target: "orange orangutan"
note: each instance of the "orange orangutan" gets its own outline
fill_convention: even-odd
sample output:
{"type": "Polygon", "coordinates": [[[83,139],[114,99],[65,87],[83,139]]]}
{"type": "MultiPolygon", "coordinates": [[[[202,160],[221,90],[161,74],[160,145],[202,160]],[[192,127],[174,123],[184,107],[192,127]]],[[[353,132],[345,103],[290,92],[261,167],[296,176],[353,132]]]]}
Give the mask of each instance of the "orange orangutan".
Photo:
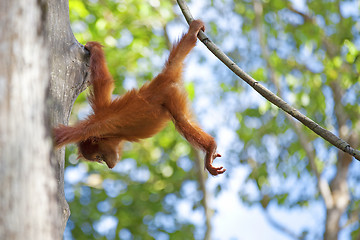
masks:
{"type": "Polygon", "coordinates": [[[98,42],[89,42],[84,46],[90,53],[90,64],[92,88],[88,99],[94,112],[85,120],[79,122],[74,126],[67,126],[61,125],[54,129],[56,148],[76,141],[79,151],[79,156],[91,161],[105,162],[109,168],[113,168],[121,158],[122,142],[127,141],[136,141],[150,137],[160,131],[169,120],[173,121],[177,129],[192,145],[201,149],[206,152],[205,161],[205,167],[213,176],[225,172],[224,167],[216,167],[212,165],[214,159],[221,156],[216,151],[216,143],[213,137],[203,131],[194,121],[188,105],[188,98],[182,82],[183,61],[196,44],[198,31],[205,29],[202,21],[196,20],[191,23],[188,31],[173,48],[162,72],[150,82],[138,89],[134,89],[119,97],[112,100],[112,94],[114,87],[114,81],[108,70],[102,47],[98,42]]]}

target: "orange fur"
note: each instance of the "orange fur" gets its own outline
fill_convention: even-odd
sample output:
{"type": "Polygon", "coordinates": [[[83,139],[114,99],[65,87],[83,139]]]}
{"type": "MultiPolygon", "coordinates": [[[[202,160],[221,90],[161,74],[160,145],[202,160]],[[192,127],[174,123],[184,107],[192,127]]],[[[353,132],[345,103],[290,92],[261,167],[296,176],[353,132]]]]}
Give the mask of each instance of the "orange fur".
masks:
{"type": "Polygon", "coordinates": [[[202,21],[196,20],[191,23],[188,31],[173,48],[162,72],[150,82],[140,88],[129,91],[121,97],[112,100],[111,96],[114,88],[114,82],[108,70],[102,46],[96,42],[88,42],[85,47],[90,53],[90,64],[92,87],[89,96],[89,102],[94,112],[85,120],[79,122],[74,126],[67,126],[61,125],[54,130],[56,148],[74,142],[78,144],[79,156],[91,161],[104,161],[110,168],[114,167],[121,157],[121,148],[123,141],[136,141],[153,136],[162,129],[169,120],[173,121],[177,129],[192,145],[206,151],[205,166],[212,175],[222,174],[226,170],[221,167],[217,168],[212,165],[213,159],[221,156],[216,151],[216,143],[213,137],[203,131],[194,121],[189,107],[187,94],[183,87],[182,79],[183,63],[184,59],[196,44],[198,31],[205,29],[202,21]]]}

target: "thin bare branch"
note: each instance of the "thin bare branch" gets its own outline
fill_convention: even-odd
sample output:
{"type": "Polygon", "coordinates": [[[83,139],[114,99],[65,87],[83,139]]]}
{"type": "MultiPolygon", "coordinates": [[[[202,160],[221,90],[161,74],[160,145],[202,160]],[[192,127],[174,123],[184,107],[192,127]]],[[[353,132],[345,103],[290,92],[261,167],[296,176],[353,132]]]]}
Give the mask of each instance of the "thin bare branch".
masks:
{"type": "Polygon", "coordinates": [[[346,223],[339,228],[344,229],[355,223],[358,223],[360,220],[360,210],[356,211],[354,211],[349,217],[346,223]]]}
{"type": "Polygon", "coordinates": [[[287,7],[289,8],[288,9],[293,12],[303,17],[305,21],[312,22],[310,23],[315,23],[315,20],[310,16],[304,13],[297,10],[291,5],[287,7]]]}
{"type": "MultiPolygon", "coordinates": [[[[325,129],[315,122],[295,109],[282,99],[263,86],[257,81],[250,76],[245,72],[238,66],[222,51],[214,44],[204,32],[200,31],[198,37],[213,54],[220,60],[231,70],[266,99],[286,112],[298,120],[315,133],[336,147],[345,152],[353,156],[358,160],[360,160],[360,151],[353,148],[347,142],[325,129]]],[[[187,5],[184,0],[177,0],[177,2],[180,7],[182,12],[185,17],[187,22],[189,23],[194,20],[187,5]]]]}
{"type": "Polygon", "coordinates": [[[212,227],[211,223],[211,219],[213,214],[213,210],[208,206],[209,199],[209,195],[206,186],[207,172],[203,170],[205,169],[204,162],[202,157],[200,157],[201,152],[198,150],[196,150],[196,163],[198,174],[197,172],[198,179],[200,186],[200,188],[203,194],[202,204],[204,208],[205,216],[206,231],[205,233],[204,240],[208,240],[212,239],[211,236],[212,227]]]}

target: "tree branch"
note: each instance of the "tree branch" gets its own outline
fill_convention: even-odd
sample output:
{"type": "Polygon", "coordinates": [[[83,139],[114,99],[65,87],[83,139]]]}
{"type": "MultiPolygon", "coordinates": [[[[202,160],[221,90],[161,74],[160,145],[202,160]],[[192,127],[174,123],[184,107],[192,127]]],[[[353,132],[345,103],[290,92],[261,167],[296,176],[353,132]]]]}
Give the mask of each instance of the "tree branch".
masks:
{"type": "MultiPolygon", "coordinates": [[[[353,156],[358,160],[360,160],[360,151],[353,148],[346,142],[329,131],[325,129],[315,122],[301,113],[279,97],[263,86],[257,81],[250,76],[245,72],[238,66],[223,52],[212,42],[204,32],[200,31],[198,37],[213,54],[220,60],[231,70],[266,99],[283,110],[298,120],[315,133],[336,147],[345,152],[353,156]]],[[[176,0],[179,6],[188,23],[192,22],[194,19],[191,14],[189,9],[184,0],[176,0]]]]}

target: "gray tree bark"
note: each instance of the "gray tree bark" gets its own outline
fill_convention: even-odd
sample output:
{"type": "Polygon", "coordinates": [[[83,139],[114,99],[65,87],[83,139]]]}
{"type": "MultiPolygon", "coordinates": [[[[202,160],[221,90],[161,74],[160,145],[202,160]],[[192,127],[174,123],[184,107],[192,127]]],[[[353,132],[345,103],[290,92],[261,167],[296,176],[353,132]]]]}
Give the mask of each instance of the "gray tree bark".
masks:
{"type": "Polygon", "coordinates": [[[52,150],[52,143],[46,103],[50,72],[48,59],[49,53],[45,32],[46,22],[44,18],[46,12],[44,8],[45,3],[40,0],[13,0],[0,2],[0,124],[0,239],[30,239],[43,240],[56,239],[60,235],[58,225],[59,211],[56,199],[57,189],[55,174],[50,162],[50,158],[52,150]]]}
{"type": "MultiPolygon", "coordinates": [[[[49,89],[49,104],[51,124],[53,127],[59,124],[67,124],[68,122],[72,107],[77,97],[88,85],[87,76],[87,67],[88,57],[82,45],[78,43],[74,36],[70,26],[68,0],[48,0],[47,15],[47,39],[49,43],[50,57],[49,59],[51,75],[49,89]]],[[[51,161],[55,170],[58,187],[58,191],[57,198],[59,202],[61,214],[61,229],[63,234],[70,211],[64,195],[64,171],[65,147],[59,150],[55,150],[55,154],[51,161]]]]}
{"type": "Polygon", "coordinates": [[[67,0],[13,0],[0,2],[0,137],[0,239],[32,239],[41,240],[62,239],[64,229],[70,213],[64,194],[64,149],[53,152],[52,143],[52,127],[60,123],[67,124],[73,103],[80,92],[87,87],[87,65],[88,57],[81,44],[76,41],[70,27],[67,0]]]}

